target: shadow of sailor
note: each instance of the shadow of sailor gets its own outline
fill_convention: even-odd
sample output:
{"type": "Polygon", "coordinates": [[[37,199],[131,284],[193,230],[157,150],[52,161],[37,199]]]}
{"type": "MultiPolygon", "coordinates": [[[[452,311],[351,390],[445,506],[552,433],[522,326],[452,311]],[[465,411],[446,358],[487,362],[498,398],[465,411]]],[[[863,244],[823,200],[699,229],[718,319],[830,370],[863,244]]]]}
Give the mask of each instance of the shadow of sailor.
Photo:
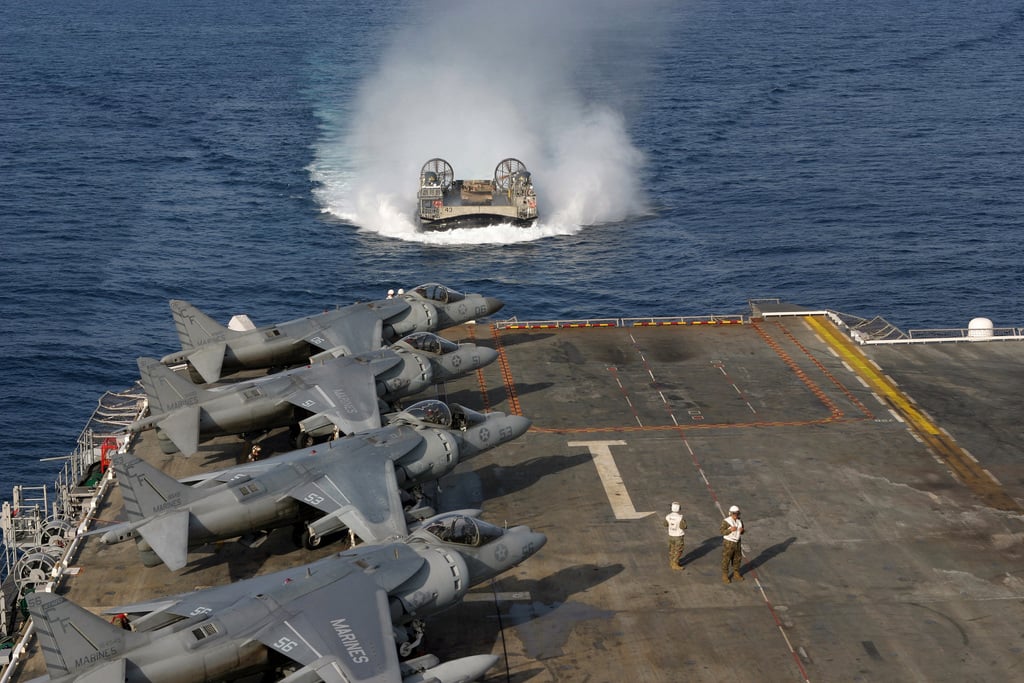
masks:
{"type": "Polygon", "coordinates": [[[783,541],[775,544],[765,549],[754,558],[747,562],[741,570],[744,573],[758,568],[770,560],[786,551],[790,545],[796,541],[796,537],[791,537],[783,541]]]}

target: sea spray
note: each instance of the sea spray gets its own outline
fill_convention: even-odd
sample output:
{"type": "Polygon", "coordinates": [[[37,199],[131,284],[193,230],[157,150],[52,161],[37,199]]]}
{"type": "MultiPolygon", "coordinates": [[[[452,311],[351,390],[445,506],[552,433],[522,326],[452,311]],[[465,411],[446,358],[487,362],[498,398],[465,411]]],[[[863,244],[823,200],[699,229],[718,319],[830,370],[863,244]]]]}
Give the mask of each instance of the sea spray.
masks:
{"type": "Polygon", "coordinates": [[[627,119],[619,106],[631,79],[598,67],[628,64],[633,74],[644,53],[632,45],[607,40],[628,8],[612,2],[596,11],[593,3],[550,4],[527,2],[514,7],[449,2],[435,6],[394,35],[377,68],[361,84],[350,109],[351,119],[324,130],[312,169],[318,200],[327,212],[367,230],[393,238],[432,243],[512,243],[574,233],[589,225],[620,220],[646,212],[647,200],[640,185],[644,157],[630,138],[627,119]],[[506,226],[421,234],[415,216],[415,190],[420,167],[427,159],[440,156],[452,164],[457,178],[490,178],[498,161],[509,156],[521,159],[533,174],[541,220],[530,228],[506,226]]]}

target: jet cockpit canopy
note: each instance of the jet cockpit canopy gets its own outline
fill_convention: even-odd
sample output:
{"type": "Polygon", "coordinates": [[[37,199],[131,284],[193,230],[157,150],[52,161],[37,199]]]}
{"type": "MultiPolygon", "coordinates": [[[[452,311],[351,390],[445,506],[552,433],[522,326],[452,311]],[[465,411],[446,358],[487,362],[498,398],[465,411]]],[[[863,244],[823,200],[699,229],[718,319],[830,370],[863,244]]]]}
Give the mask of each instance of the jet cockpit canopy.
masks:
{"type": "Polygon", "coordinates": [[[413,291],[423,298],[445,304],[456,302],[465,299],[465,295],[442,284],[436,283],[428,283],[416,287],[413,291]]]}
{"type": "Polygon", "coordinates": [[[504,535],[504,530],[497,526],[479,519],[459,513],[454,513],[436,519],[425,527],[425,531],[431,534],[443,542],[476,547],[482,546],[504,535]]]}
{"type": "Polygon", "coordinates": [[[446,428],[451,428],[453,421],[452,412],[448,405],[439,400],[429,399],[415,403],[402,411],[392,422],[404,421],[409,422],[418,422],[431,424],[446,428]]]}
{"type": "Polygon", "coordinates": [[[439,427],[464,431],[469,428],[487,422],[488,414],[478,412],[456,403],[449,405],[437,399],[427,399],[417,402],[387,419],[389,424],[427,424],[439,427]]]}
{"type": "Polygon", "coordinates": [[[418,332],[406,336],[395,343],[403,343],[416,350],[437,355],[441,355],[459,350],[458,344],[429,332],[418,332]]]}

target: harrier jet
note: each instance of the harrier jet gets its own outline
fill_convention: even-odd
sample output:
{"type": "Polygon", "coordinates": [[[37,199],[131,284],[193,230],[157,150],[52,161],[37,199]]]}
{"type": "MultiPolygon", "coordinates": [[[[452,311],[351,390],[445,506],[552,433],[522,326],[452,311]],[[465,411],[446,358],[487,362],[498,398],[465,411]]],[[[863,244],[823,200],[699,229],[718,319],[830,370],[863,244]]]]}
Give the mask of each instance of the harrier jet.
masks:
{"type": "Polygon", "coordinates": [[[188,549],[214,541],[265,532],[279,527],[294,526],[297,541],[311,548],[319,546],[323,537],[347,528],[367,543],[407,536],[407,519],[421,519],[434,513],[410,493],[452,471],[459,463],[526,433],[530,425],[528,418],[497,412],[482,414],[457,405],[430,399],[416,404],[391,419],[388,426],[253,463],[243,464],[214,473],[195,486],[188,486],[130,454],[114,455],[114,465],[129,521],[91,532],[110,545],[136,538],[144,564],[152,566],[162,562],[173,571],[186,566],[188,549]],[[411,499],[410,510],[404,510],[403,495],[411,499]]]}
{"type": "Polygon", "coordinates": [[[172,300],[170,304],[183,351],[164,356],[160,362],[172,366],[187,362],[207,383],[217,382],[222,376],[239,370],[290,366],[305,363],[307,359],[321,351],[332,351],[337,355],[353,355],[376,350],[413,332],[433,332],[493,314],[502,308],[503,302],[496,298],[473,294],[464,294],[440,284],[433,283],[422,285],[395,298],[356,304],[274,325],[237,330],[224,326],[185,301],[172,300]]]}
{"type": "Polygon", "coordinates": [[[150,683],[195,683],[232,680],[261,671],[276,674],[283,683],[426,683],[454,683],[479,679],[498,659],[486,654],[441,663],[432,654],[401,662],[423,639],[422,619],[458,603],[471,587],[499,575],[539,551],[547,537],[524,526],[503,529],[476,518],[479,511],[464,511],[430,518],[403,542],[363,546],[306,565],[225,585],[132,606],[118,607],[108,612],[127,614],[134,630],[123,630],[56,594],[37,592],[26,597],[51,682],[60,683],[143,681],[150,683]]]}
{"type": "Polygon", "coordinates": [[[498,354],[495,350],[466,343],[456,344],[431,333],[417,333],[406,337],[389,347],[353,356],[336,357],[326,352],[309,365],[254,379],[210,388],[200,387],[153,359],[138,358],[141,381],[149,400],[150,416],[130,424],[125,431],[136,433],[155,428],[187,456],[197,452],[200,441],[220,435],[253,432],[294,425],[301,437],[353,433],[381,427],[381,401],[386,405],[420,392],[429,386],[463,376],[494,361],[498,354]]]}

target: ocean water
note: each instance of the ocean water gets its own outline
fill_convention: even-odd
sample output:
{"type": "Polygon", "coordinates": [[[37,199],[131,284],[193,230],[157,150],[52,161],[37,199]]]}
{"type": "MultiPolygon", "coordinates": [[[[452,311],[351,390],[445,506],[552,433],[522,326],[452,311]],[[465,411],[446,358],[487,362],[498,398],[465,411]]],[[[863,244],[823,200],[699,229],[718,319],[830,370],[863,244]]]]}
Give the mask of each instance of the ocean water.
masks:
{"type": "Polygon", "coordinates": [[[880,314],[901,328],[961,327],[980,314],[1003,326],[1024,325],[1024,177],[1024,0],[902,2],[650,0],[491,3],[247,2],[71,0],[0,4],[0,497],[14,484],[52,483],[57,466],[39,459],[68,454],[101,392],[132,385],[138,356],[160,356],[177,348],[167,299],[186,298],[221,320],[244,311],[258,323],[281,321],[430,281],[502,297],[506,315],[524,319],[744,313],[748,298],[768,296],[868,317],[880,314]],[[499,159],[522,159],[533,173],[542,218],[535,227],[420,234],[411,221],[419,167],[435,155],[452,162],[457,177],[489,177],[499,159]]]}

